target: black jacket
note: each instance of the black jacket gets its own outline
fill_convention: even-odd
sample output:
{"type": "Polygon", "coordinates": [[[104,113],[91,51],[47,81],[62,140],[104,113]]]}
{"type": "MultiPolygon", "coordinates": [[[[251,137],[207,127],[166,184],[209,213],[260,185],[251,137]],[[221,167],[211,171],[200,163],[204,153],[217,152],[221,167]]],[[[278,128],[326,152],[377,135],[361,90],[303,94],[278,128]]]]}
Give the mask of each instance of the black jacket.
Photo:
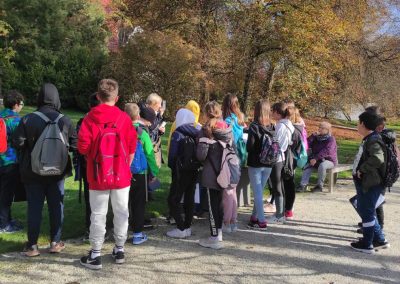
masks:
{"type": "Polygon", "coordinates": [[[184,124],[176,129],[173,133],[171,137],[171,141],[168,156],[168,167],[169,167],[173,170],[175,170],[176,161],[179,153],[179,149],[181,144],[181,141],[187,136],[192,137],[195,141],[197,137],[200,130],[199,130],[192,124],[184,124]]]}
{"type": "MultiPolygon", "coordinates": [[[[46,123],[38,116],[32,113],[22,117],[19,125],[14,133],[12,137],[12,144],[17,149],[20,166],[21,178],[24,183],[35,182],[49,182],[58,181],[72,175],[72,166],[71,159],[69,159],[65,172],[61,175],[57,176],[41,176],[33,173],[31,163],[31,153],[37,140],[46,126],[46,123]]],[[[38,98],[38,111],[44,113],[50,120],[55,120],[60,113],[60,109],[61,105],[59,97],[58,91],[53,84],[45,83],[40,91],[38,98]]],[[[77,136],[73,125],[70,119],[65,116],[59,120],[58,125],[69,141],[69,151],[71,152],[76,149],[77,143],[77,136]]]]}
{"type": "Polygon", "coordinates": [[[248,157],[247,164],[249,167],[253,167],[257,168],[262,167],[266,167],[266,165],[260,163],[260,157],[259,157],[261,152],[263,135],[268,133],[270,136],[274,136],[274,126],[263,126],[257,122],[250,123],[248,134],[248,139],[246,147],[248,152],[248,157]]]}

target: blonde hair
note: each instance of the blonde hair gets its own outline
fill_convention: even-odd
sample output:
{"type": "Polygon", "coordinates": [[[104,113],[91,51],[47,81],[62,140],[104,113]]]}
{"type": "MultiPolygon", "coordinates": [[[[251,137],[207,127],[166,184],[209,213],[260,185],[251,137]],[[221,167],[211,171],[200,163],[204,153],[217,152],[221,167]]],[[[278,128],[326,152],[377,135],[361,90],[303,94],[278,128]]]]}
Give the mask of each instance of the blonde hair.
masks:
{"type": "Polygon", "coordinates": [[[319,127],[324,129],[328,130],[329,135],[333,134],[332,133],[332,125],[328,122],[324,121],[320,123],[319,127]]]}
{"type": "Polygon", "coordinates": [[[140,116],[140,110],[139,106],[135,103],[126,103],[125,106],[124,111],[128,114],[132,121],[137,120],[140,116]]]}
{"type": "Polygon", "coordinates": [[[270,124],[270,115],[271,109],[269,101],[266,99],[262,99],[258,101],[257,101],[254,108],[254,121],[259,123],[264,126],[266,126],[270,124]]]}
{"type": "Polygon", "coordinates": [[[294,124],[301,124],[302,122],[302,120],[299,109],[295,107],[290,106],[288,107],[289,113],[289,120],[294,124]]]}
{"type": "Polygon", "coordinates": [[[146,104],[150,106],[152,106],[158,103],[162,103],[162,98],[156,93],[152,93],[147,97],[146,102],[146,104]]]}
{"type": "Polygon", "coordinates": [[[205,134],[208,138],[212,138],[212,132],[215,127],[216,123],[222,118],[222,113],[221,106],[215,101],[211,101],[206,104],[204,108],[205,122],[203,129],[205,134]]]}
{"type": "Polygon", "coordinates": [[[112,79],[103,79],[99,82],[98,86],[98,90],[97,94],[101,100],[105,102],[109,102],[113,100],[114,98],[118,96],[118,91],[119,87],[117,81],[116,81],[112,79]]]}

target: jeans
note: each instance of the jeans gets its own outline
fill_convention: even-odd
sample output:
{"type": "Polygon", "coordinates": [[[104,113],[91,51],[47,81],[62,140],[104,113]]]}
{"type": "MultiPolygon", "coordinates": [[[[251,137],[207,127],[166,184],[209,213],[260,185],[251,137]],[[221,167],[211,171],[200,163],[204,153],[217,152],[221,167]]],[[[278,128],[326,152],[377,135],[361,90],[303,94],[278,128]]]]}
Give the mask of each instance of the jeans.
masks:
{"type": "MultiPolygon", "coordinates": [[[[318,178],[317,185],[323,187],[325,179],[326,179],[326,173],[328,169],[330,169],[334,168],[334,163],[330,161],[326,160],[322,162],[321,162],[319,166],[318,167],[318,178]]],[[[317,170],[316,168],[309,165],[304,169],[300,184],[304,186],[308,185],[309,181],[310,178],[313,171],[317,170]]]]}
{"type": "Polygon", "coordinates": [[[28,247],[37,244],[40,231],[40,227],[42,218],[42,211],[45,197],[47,201],[50,223],[50,238],[51,242],[59,242],[61,238],[62,226],[64,217],[63,212],[64,205],[63,201],[64,197],[64,180],[59,180],[61,181],[44,183],[33,182],[25,184],[27,196],[28,210],[28,247]]]}
{"type": "Polygon", "coordinates": [[[363,241],[366,246],[371,247],[373,241],[384,241],[385,237],[381,227],[378,222],[376,216],[376,204],[380,195],[381,195],[384,190],[382,186],[378,185],[371,188],[366,192],[363,192],[363,189],[361,183],[355,180],[355,184],[357,193],[357,209],[360,215],[362,220],[363,230],[363,241]]]}
{"type": "Polygon", "coordinates": [[[270,176],[272,168],[262,167],[260,168],[248,167],[250,182],[254,197],[254,203],[252,215],[256,217],[260,223],[265,223],[264,208],[263,195],[263,191],[270,176]]]}
{"type": "Polygon", "coordinates": [[[19,178],[19,167],[15,164],[0,167],[0,228],[6,227],[11,220],[11,206],[14,198],[14,194],[15,180],[19,178]]]}
{"type": "Polygon", "coordinates": [[[108,208],[109,199],[111,199],[111,203],[114,217],[113,221],[114,229],[114,234],[115,244],[118,246],[124,246],[127,238],[129,211],[128,202],[129,204],[129,197],[130,187],[120,189],[100,190],[89,190],[90,204],[92,210],[91,219],[90,232],[89,239],[93,250],[101,250],[103,244],[106,231],[106,219],[108,208]]]}

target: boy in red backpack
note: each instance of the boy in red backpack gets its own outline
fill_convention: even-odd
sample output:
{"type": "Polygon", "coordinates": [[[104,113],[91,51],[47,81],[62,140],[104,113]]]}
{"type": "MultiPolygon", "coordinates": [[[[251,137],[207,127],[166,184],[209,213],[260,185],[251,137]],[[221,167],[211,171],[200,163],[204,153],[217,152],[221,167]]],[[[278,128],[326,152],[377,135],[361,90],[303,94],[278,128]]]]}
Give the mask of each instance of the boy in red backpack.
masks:
{"type": "Polygon", "coordinates": [[[92,248],[88,255],[81,258],[80,263],[84,266],[91,269],[102,269],[100,254],[106,230],[106,217],[110,197],[114,216],[114,232],[115,246],[112,252],[112,256],[117,264],[121,264],[125,262],[124,251],[124,245],[127,238],[129,210],[128,205],[131,178],[130,165],[134,156],[137,140],[137,135],[128,115],[115,106],[118,99],[118,83],[111,79],[104,79],[99,82],[97,95],[101,105],[92,108],[82,123],[78,138],[78,151],[87,158],[87,175],[89,186],[89,193],[90,205],[92,212],[89,238],[92,248]]]}

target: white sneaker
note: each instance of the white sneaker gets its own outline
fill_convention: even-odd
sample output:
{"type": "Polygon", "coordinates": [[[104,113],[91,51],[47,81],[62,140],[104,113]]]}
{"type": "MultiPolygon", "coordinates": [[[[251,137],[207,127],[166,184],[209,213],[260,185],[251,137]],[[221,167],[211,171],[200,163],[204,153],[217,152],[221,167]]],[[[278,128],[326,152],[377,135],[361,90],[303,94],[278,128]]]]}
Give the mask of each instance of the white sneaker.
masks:
{"type": "Polygon", "coordinates": [[[187,235],[186,230],[184,230],[182,231],[177,228],[176,228],[172,230],[167,232],[166,234],[167,236],[172,238],[181,239],[186,238],[187,235]]]}
{"type": "Polygon", "coordinates": [[[238,229],[237,223],[232,223],[234,224],[230,224],[231,230],[232,232],[236,232],[238,229]]]}
{"type": "Polygon", "coordinates": [[[223,240],[223,238],[222,229],[218,229],[218,241],[222,242],[223,240]]]}
{"type": "Polygon", "coordinates": [[[227,224],[223,224],[222,227],[222,232],[225,233],[232,233],[232,230],[230,224],[226,225],[227,224]]]}
{"type": "Polygon", "coordinates": [[[188,228],[184,230],[186,234],[186,237],[191,237],[192,233],[191,228],[188,228]]]}
{"type": "Polygon", "coordinates": [[[212,237],[208,237],[210,238],[200,239],[199,241],[199,245],[203,247],[215,249],[221,249],[223,248],[223,244],[222,242],[217,239],[219,238],[212,237]]]}
{"type": "Polygon", "coordinates": [[[275,216],[271,216],[270,218],[267,218],[267,224],[284,224],[286,221],[285,217],[283,216],[279,218],[275,216]]]}

